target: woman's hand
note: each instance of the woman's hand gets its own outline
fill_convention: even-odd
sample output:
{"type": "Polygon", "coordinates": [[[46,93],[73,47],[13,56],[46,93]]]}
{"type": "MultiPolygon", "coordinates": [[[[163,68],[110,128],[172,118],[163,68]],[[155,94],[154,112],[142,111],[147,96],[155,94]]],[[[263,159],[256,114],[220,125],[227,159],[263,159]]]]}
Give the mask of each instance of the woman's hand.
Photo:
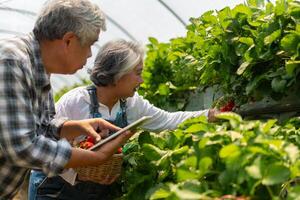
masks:
{"type": "Polygon", "coordinates": [[[220,113],[221,112],[217,109],[209,109],[208,116],[208,120],[209,122],[213,122],[217,121],[216,115],[220,113]]]}
{"type": "Polygon", "coordinates": [[[94,119],[77,120],[73,120],[67,121],[63,124],[61,129],[60,136],[61,138],[65,138],[68,140],[72,140],[78,136],[81,135],[85,135],[90,136],[94,138],[96,142],[100,141],[102,137],[104,138],[108,136],[109,131],[115,131],[113,132],[120,130],[120,128],[100,118],[92,118],[94,119]]]}

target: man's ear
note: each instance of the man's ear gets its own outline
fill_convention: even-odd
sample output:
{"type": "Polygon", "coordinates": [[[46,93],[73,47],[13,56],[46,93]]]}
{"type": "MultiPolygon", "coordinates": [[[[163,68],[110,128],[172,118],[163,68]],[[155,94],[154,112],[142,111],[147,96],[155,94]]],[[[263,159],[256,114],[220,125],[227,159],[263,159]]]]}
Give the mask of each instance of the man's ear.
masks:
{"type": "Polygon", "coordinates": [[[65,33],[62,39],[63,43],[63,45],[64,49],[68,49],[74,40],[78,39],[77,38],[76,34],[73,32],[69,32],[65,33]]]}

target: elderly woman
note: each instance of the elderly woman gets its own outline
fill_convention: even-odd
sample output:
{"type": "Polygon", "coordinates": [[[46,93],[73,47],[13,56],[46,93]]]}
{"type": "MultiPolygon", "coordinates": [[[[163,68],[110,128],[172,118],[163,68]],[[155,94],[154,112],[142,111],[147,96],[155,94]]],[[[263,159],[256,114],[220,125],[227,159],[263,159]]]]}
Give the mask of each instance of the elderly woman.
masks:
{"type": "MultiPolygon", "coordinates": [[[[189,118],[204,115],[208,116],[211,121],[214,117],[215,110],[206,110],[190,112],[168,112],[154,106],[136,92],[139,87],[143,82],[142,76],[144,51],[138,43],[121,40],[117,40],[108,43],[102,47],[97,56],[93,67],[90,73],[90,78],[93,83],[92,86],[76,88],[63,95],[56,105],[57,117],[67,117],[75,120],[99,117],[109,121],[118,126],[123,127],[144,116],[151,116],[153,117],[141,126],[144,129],[152,131],[159,131],[169,129],[175,129],[178,124],[189,118]]],[[[65,193],[64,197],[69,196],[65,199],[80,199],[84,197],[89,200],[88,195],[92,195],[96,199],[107,199],[107,192],[109,192],[109,186],[82,182],[77,183],[73,186],[66,181],[75,184],[71,180],[66,178],[66,176],[62,176],[65,180],[60,177],[56,177],[52,184],[44,185],[42,191],[37,191],[40,195],[44,190],[65,193]],[[83,192],[83,188],[89,188],[92,192],[89,194],[83,192]]],[[[107,184],[113,182],[115,178],[110,179],[112,180],[107,180],[107,184]]],[[[38,194],[37,199],[41,199],[38,194]]]]}

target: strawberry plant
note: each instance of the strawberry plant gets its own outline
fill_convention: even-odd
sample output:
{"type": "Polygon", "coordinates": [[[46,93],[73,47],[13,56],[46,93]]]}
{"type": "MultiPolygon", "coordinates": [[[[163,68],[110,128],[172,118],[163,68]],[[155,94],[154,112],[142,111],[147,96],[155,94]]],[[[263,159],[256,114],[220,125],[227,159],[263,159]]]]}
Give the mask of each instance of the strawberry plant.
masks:
{"type": "Polygon", "coordinates": [[[203,91],[208,87],[214,86],[226,96],[234,96],[236,105],[241,105],[253,101],[258,101],[267,96],[278,100],[293,92],[299,92],[300,53],[300,2],[295,0],[277,0],[275,4],[249,0],[245,5],[241,4],[231,9],[227,7],[219,11],[208,11],[198,18],[190,18],[191,24],[187,26],[187,33],[185,37],[171,39],[169,43],[160,43],[151,37],[145,62],[144,83],[141,88],[141,93],[153,103],[162,107],[172,106],[178,109],[184,109],[190,94],[197,88],[203,91]]]}
{"type": "Polygon", "coordinates": [[[274,120],[262,121],[244,121],[239,115],[232,113],[222,113],[217,117],[223,121],[211,125],[204,116],[188,120],[183,123],[175,131],[166,131],[159,133],[143,132],[136,138],[124,146],[125,151],[125,164],[121,181],[123,188],[123,199],[211,199],[231,197],[238,199],[276,199],[280,197],[291,198],[300,194],[296,187],[281,187],[300,175],[299,143],[300,135],[300,118],[294,118],[281,125],[274,120]]]}

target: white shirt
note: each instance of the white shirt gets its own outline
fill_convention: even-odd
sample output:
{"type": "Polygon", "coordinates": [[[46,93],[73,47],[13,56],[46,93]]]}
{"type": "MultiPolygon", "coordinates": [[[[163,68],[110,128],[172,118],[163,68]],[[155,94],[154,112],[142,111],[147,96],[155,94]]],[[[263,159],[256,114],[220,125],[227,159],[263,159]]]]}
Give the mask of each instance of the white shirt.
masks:
{"type": "MultiPolygon", "coordinates": [[[[208,116],[208,110],[197,111],[189,112],[191,111],[168,112],[163,110],[156,107],[150,103],[137,93],[135,93],[133,97],[126,98],[126,105],[127,107],[126,112],[128,123],[129,124],[144,116],[152,116],[152,118],[141,126],[143,129],[156,132],[169,129],[170,130],[175,129],[177,125],[189,118],[198,116],[203,115],[208,116]]],[[[85,119],[91,118],[90,113],[89,107],[90,103],[90,98],[88,92],[85,87],[78,87],[64,94],[56,104],[56,117],[66,117],[70,119],[76,120],[85,119]]],[[[99,103],[99,111],[101,114],[103,119],[110,120],[115,120],[117,113],[120,109],[120,102],[118,101],[112,108],[111,112],[109,112],[109,109],[106,105],[99,103]]]]}
{"type": "MultiPolygon", "coordinates": [[[[136,92],[133,97],[126,98],[126,105],[127,107],[126,112],[128,124],[129,124],[144,116],[152,116],[152,118],[145,123],[141,125],[141,128],[151,131],[160,131],[169,129],[170,130],[175,129],[177,125],[189,118],[198,116],[203,115],[208,116],[208,110],[197,111],[189,112],[188,111],[182,112],[168,112],[158,108],[151,104],[141,96],[136,92]]],[[[71,90],[62,96],[56,104],[56,117],[66,117],[69,119],[75,120],[86,119],[91,118],[90,113],[89,107],[90,103],[90,97],[87,90],[85,86],[83,86],[71,90]]],[[[109,109],[106,105],[99,103],[99,111],[101,114],[103,119],[110,120],[115,120],[117,114],[120,109],[120,102],[118,101],[112,108],[111,112],[109,112],[109,109]]],[[[77,174],[73,169],[69,169],[59,176],[63,178],[68,182],[73,185],[75,184],[77,174]]]]}

